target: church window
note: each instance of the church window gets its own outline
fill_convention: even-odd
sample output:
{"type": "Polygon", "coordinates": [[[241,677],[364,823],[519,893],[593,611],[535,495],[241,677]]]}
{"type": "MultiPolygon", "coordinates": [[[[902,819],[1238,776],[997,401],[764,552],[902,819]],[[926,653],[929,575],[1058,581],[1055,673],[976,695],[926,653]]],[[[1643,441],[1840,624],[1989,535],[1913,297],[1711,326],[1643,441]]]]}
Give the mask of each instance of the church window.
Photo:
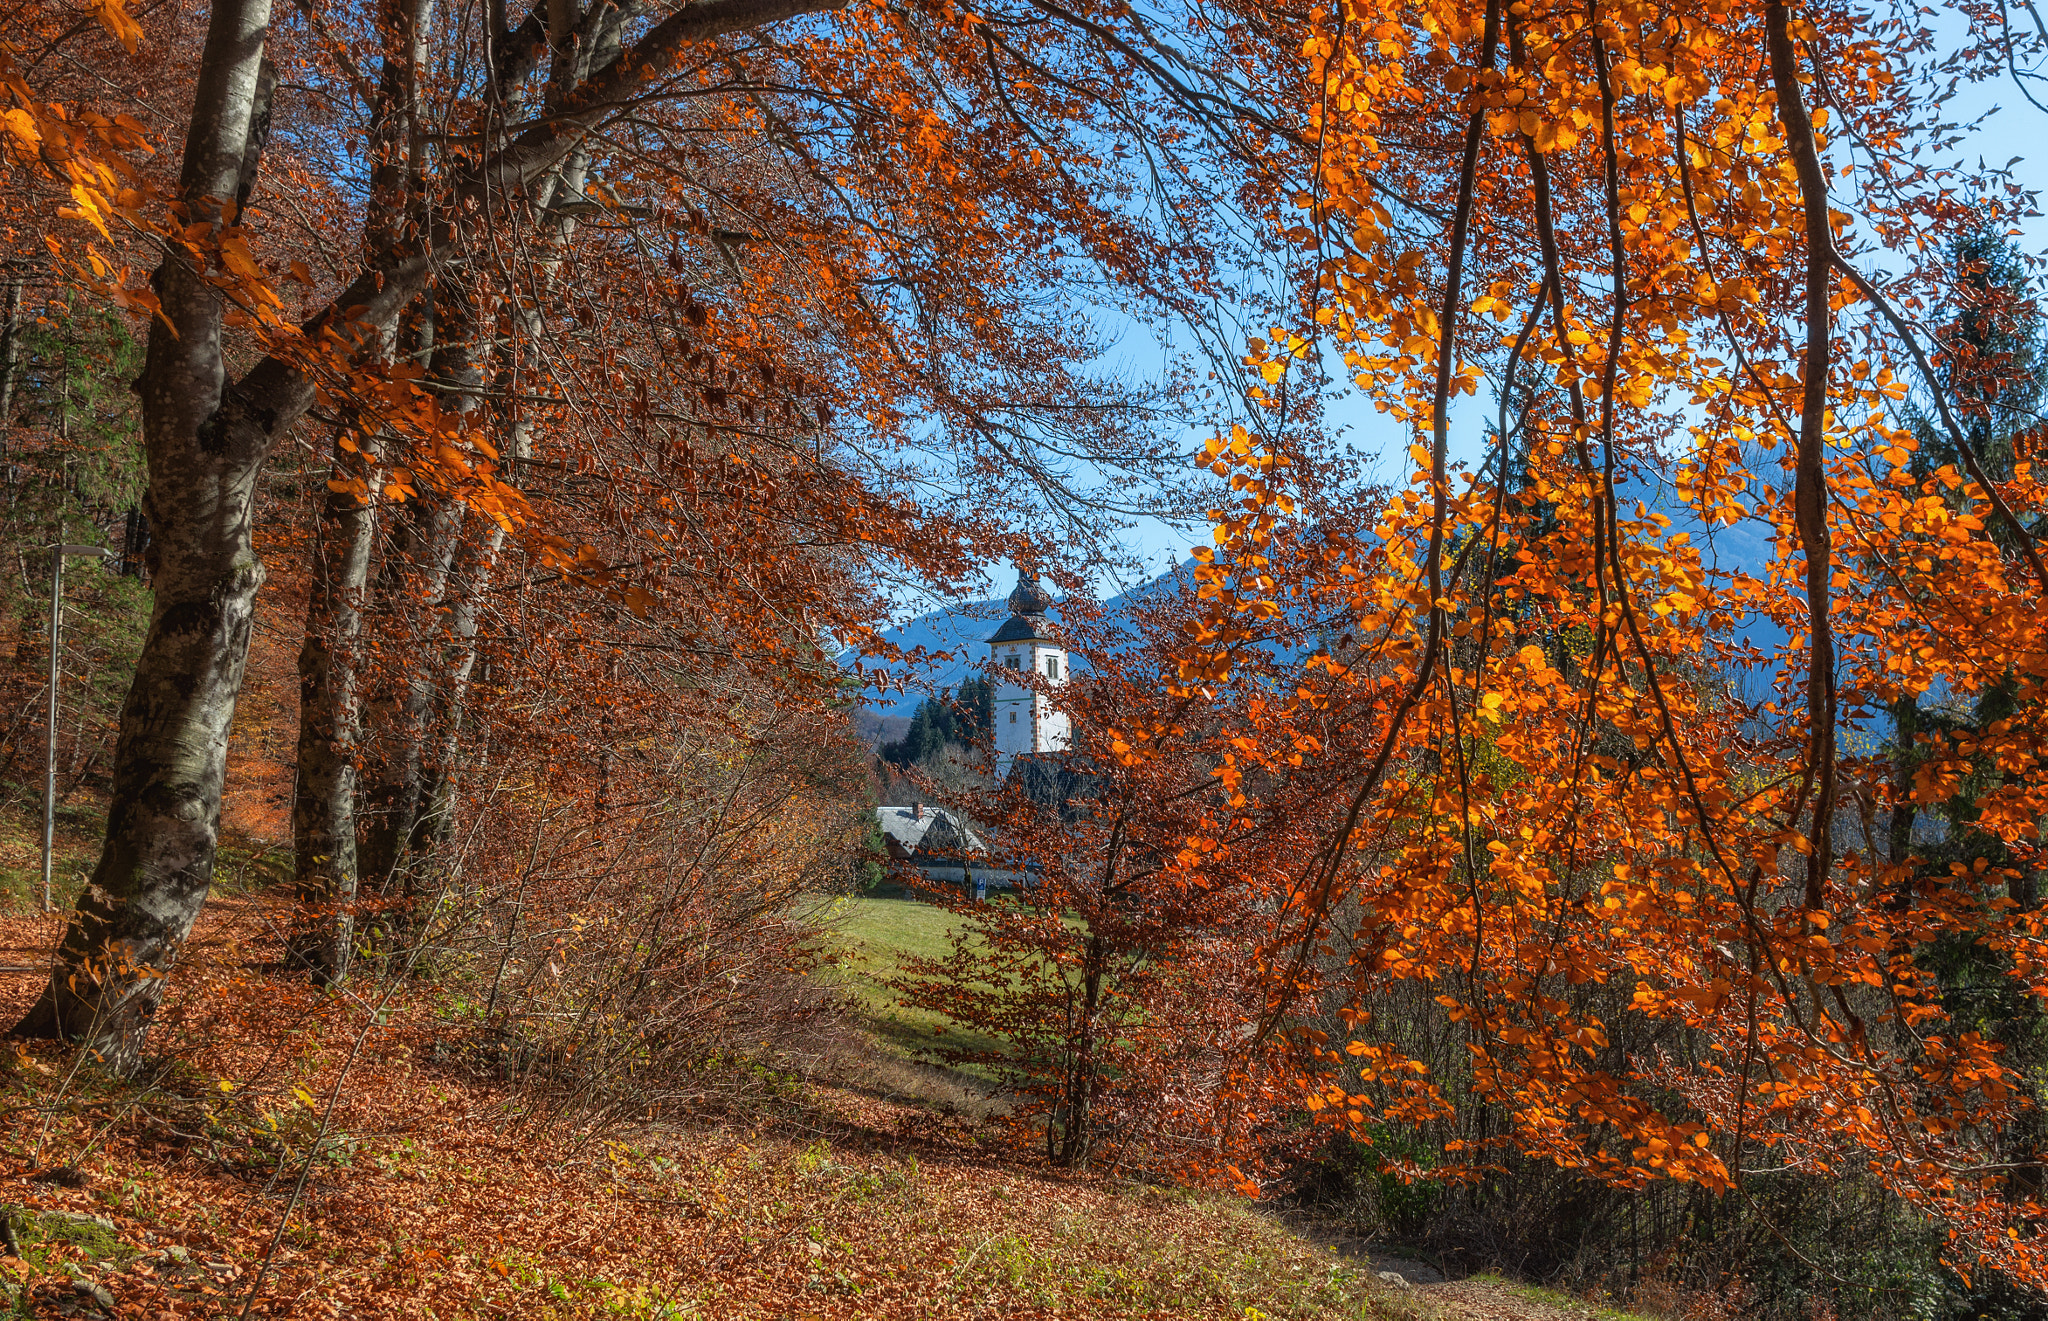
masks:
{"type": "Polygon", "coordinates": [[[1016,724],[1017,717],[1016,713],[1013,709],[1009,714],[1009,723],[1016,724]]]}
{"type": "Polygon", "coordinates": [[[1006,658],[1007,667],[1013,670],[1021,670],[1021,664],[1019,656],[1013,653],[1006,658]]]}
{"type": "Polygon", "coordinates": [[[1059,662],[1057,657],[1047,656],[1046,661],[1046,672],[1049,678],[1057,680],[1059,676],[1059,662]]]}

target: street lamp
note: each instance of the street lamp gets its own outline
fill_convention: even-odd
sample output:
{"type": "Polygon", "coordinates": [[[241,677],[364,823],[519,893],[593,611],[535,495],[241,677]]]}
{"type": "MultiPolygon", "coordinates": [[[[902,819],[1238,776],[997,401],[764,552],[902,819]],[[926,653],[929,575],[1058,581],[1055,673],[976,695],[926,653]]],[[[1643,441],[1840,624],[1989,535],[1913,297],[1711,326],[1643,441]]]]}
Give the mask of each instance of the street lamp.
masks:
{"type": "Polygon", "coordinates": [[[60,636],[62,601],[61,590],[64,556],[83,555],[106,559],[115,553],[102,547],[56,543],[47,547],[52,553],[52,606],[49,641],[50,653],[49,706],[42,858],[42,883],[44,912],[53,911],[52,883],[55,798],[59,717],[58,689],[60,680],[60,636]]]}

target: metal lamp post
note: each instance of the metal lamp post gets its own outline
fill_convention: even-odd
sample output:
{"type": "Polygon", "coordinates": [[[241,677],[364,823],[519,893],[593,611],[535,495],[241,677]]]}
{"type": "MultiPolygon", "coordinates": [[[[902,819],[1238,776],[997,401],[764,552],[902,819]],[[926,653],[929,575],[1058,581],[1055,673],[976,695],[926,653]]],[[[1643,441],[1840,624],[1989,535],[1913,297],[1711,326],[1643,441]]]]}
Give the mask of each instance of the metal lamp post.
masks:
{"type": "Polygon", "coordinates": [[[52,607],[49,638],[50,654],[49,707],[42,859],[43,911],[50,911],[54,908],[52,890],[54,819],[59,720],[60,644],[63,560],[66,555],[88,555],[104,560],[115,553],[101,547],[58,543],[47,547],[52,553],[52,607]]]}

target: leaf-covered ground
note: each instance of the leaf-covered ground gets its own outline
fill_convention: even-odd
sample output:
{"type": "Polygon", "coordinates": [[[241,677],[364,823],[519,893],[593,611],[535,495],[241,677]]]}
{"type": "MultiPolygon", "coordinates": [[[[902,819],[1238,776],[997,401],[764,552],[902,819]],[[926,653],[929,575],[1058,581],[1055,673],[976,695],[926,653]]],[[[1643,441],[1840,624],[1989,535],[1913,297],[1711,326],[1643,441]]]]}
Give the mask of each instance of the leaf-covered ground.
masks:
{"type": "MultiPolygon", "coordinates": [[[[16,1243],[0,1246],[1,1304],[18,1316],[237,1316],[263,1272],[251,1315],[306,1318],[807,1317],[1397,1317],[1429,1314],[1421,1299],[1382,1288],[1370,1269],[1296,1240],[1262,1214],[1231,1200],[1058,1174],[1000,1153],[978,1121],[816,1080],[724,1115],[597,1133],[521,1120],[537,1099],[493,1079],[472,1052],[450,1051],[427,1002],[335,1007],[273,975],[275,903],[260,892],[214,903],[177,979],[156,1040],[166,1056],[139,1086],[111,1087],[49,1047],[10,1050],[1,1068],[0,1194],[16,1243]]],[[[0,966],[41,962],[51,923],[29,917],[0,923],[0,966]]],[[[31,973],[0,977],[0,1014],[21,1013],[38,984],[31,973]]]]}

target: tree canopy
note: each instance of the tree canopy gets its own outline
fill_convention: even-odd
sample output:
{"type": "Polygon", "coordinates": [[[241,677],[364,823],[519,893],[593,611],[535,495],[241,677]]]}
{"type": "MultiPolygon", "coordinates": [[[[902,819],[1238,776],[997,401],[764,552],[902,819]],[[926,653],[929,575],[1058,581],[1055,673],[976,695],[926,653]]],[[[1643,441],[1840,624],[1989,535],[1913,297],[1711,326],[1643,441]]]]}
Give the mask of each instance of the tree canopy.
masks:
{"type": "MultiPolygon", "coordinates": [[[[2004,8],[1877,9],[1831,0],[1194,0],[1182,5],[924,0],[549,0],[524,13],[400,0],[102,4],[90,16],[29,5],[0,20],[9,279],[122,307],[147,345],[137,381],[153,611],[113,756],[106,846],[25,1032],[76,1039],[127,1069],[212,881],[226,752],[268,559],[289,566],[300,627],[293,961],[328,986],[427,937],[478,871],[520,878],[564,803],[617,850],[580,899],[643,919],[648,979],[674,934],[657,895],[607,889],[706,838],[748,886],[728,904],[700,861],[676,865],[721,931],[779,928],[789,895],[761,840],[828,853],[822,808],[849,779],[835,648],[899,660],[880,634],[899,588],[960,593],[992,558],[1062,553],[1072,587],[1132,517],[1205,512],[1211,534],[1186,599],[1144,614],[1138,643],[1101,638],[1068,692],[1089,799],[1049,813],[1015,787],[963,789],[1041,885],[983,923],[1006,978],[981,978],[966,948],[917,975],[987,991],[970,1013],[1038,1043],[1025,1118],[1057,1160],[1127,1159],[1257,1189],[1294,1132],[1447,1132],[1435,1178],[1477,1181],[1522,1158],[1624,1189],[1672,1179],[1738,1199],[1766,1170],[1871,1180],[1944,1230],[1954,1264],[2045,1284],[2038,1113],[2048,955],[2037,851],[2047,805],[2038,284],[2017,228],[2034,201],[2012,174],[1964,167],[1943,109],[1953,80],[2021,76],[2015,50],[2041,46],[2004,8]],[[1160,380],[1128,380],[1104,342],[1118,318],[1181,336],[1160,380]],[[1373,475],[1344,446],[1332,407],[1370,408],[1400,440],[1373,475]],[[724,795],[669,792],[684,763],[724,795]]],[[[922,707],[889,761],[917,765],[986,729],[988,677],[922,707]]],[[[609,1023],[646,983],[596,979],[561,1002],[609,1023]]],[[[464,909],[527,921],[525,884],[464,909]]]]}

